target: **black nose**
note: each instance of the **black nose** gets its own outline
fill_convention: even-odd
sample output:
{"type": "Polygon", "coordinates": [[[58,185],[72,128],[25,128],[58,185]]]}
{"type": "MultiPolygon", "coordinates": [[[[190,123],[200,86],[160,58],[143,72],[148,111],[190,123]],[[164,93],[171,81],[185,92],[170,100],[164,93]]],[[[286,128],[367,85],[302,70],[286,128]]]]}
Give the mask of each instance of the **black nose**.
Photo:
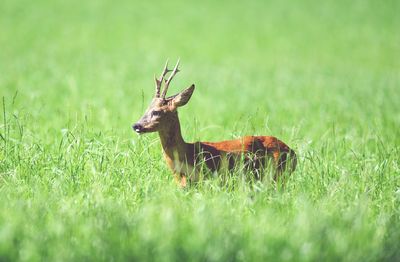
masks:
{"type": "Polygon", "coordinates": [[[132,127],[134,131],[140,133],[141,132],[143,128],[140,124],[136,123],[132,126],[132,127]]]}

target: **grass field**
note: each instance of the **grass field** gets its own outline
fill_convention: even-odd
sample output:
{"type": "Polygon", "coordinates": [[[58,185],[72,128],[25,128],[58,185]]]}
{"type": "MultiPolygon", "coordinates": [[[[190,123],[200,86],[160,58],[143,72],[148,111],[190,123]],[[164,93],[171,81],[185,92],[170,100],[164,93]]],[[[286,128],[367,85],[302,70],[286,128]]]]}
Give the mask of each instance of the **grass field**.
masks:
{"type": "Polygon", "coordinates": [[[1,100],[0,140],[0,261],[97,261],[101,260],[166,261],[400,261],[400,4],[398,0],[370,1],[312,1],[167,1],[27,1],[1,0],[0,5],[0,93],[1,100]],[[171,84],[170,95],[195,82],[196,90],[189,104],[179,111],[185,141],[217,141],[252,134],[277,136],[295,149],[299,157],[298,167],[282,190],[267,181],[250,185],[238,179],[233,186],[221,186],[218,179],[207,180],[196,186],[183,190],[176,186],[163,158],[157,133],[137,136],[130,127],[143,113],[154,92],[153,73],[159,74],[167,57],[173,62],[181,57],[182,71],[171,84]]]}

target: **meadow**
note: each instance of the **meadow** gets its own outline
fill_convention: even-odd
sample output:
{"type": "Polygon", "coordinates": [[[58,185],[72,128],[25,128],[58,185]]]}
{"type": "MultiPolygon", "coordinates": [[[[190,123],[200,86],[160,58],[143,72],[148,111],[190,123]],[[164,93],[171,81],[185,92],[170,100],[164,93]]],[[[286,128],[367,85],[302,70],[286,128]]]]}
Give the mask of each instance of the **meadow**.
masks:
{"type": "Polygon", "coordinates": [[[400,261],[400,15],[400,5],[397,0],[279,1],[177,1],[51,1],[1,0],[0,8],[0,261],[339,261],[400,261]],[[277,136],[294,149],[299,157],[297,169],[282,188],[269,181],[250,183],[236,178],[247,174],[232,174],[233,186],[222,185],[218,179],[209,179],[187,189],[177,187],[163,157],[157,133],[138,136],[130,127],[141,116],[154,93],[153,75],[160,73],[167,57],[172,63],[181,58],[181,70],[169,89],[170,96],[195,82],[196,89],[190,102],[180,110],[181,127],[185,141],[218,141],[252,134],[277,136]]]}

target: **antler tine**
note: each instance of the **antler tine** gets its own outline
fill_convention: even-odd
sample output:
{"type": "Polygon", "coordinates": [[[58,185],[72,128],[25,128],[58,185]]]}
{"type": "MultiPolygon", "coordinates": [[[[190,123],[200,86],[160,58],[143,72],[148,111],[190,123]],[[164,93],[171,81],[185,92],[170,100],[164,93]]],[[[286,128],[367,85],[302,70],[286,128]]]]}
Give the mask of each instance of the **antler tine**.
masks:
{"type": "Polygon", "coordinates": [[[162,73],[160,77],[160,79],[157,79],[155,75],[154,76],[156,87],[156,92],[155,96],[158,97],[160,97],[160,92],[161,86],[163,82],[164,78],[168,72],[172,71],[168,69],[168,60],[169,62],[168,58],[167,60],[162,73]]]}
{"type": "Polygon", "coordinates": [[[173,70],[172,71],[171,75],[169,77],[167,81],[166,79],[165,86],[165,87],[162,94],[162,98],[165,98],[169,85],[174,76],[180,71],[178,68],[180,61],[180,60],[179,58],[173,70]]]}

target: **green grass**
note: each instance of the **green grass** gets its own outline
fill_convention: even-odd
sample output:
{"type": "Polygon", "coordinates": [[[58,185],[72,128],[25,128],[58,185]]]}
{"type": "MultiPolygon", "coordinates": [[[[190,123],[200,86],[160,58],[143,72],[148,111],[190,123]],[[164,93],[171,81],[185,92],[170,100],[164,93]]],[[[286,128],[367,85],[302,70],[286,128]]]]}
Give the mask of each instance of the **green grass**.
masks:
{"type": "Polygon", "coordinates": [[[247,1],[242,3],[227,1],[25,1],[3,0],[0,4],[0,93],[1,99],[0,140],[0,261],[158,260],[163,261],[205,260],[210,261],[325,261],[400,260],[400,18],[399,1],[247,1]],[[171,86],[170,95],[195,82],[197,88],[189,104],[180,110],[183,135],[187,141],[232,139],[246,134],[277,136],[295,149],[299,157],[298,167],[281,191],[266,181],[252,186],[238,180],[235,187],[221,186],[216,178],[185,190],[177,188],[163,158],[157,134],[137,136],[130,127],[142,114],[154,91],[153,73],[159,74],[166,59],[176,60],[180,56],[183,70],[171,86]]]}

